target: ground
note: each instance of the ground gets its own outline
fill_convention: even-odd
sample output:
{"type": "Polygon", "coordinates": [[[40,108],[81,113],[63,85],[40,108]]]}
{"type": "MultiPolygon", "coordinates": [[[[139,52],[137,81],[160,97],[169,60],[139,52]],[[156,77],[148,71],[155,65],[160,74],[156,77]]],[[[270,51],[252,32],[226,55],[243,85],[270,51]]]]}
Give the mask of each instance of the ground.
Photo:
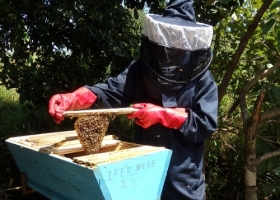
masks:
{"type": "Polygon", "coordinates": [[[22,195],[21,190],[15,190],[7,192],[7,196],[3,197],[0,196],[0,200],[49,200],[49,199],[37,192],[34,192],[26,195],[22,195]]]}

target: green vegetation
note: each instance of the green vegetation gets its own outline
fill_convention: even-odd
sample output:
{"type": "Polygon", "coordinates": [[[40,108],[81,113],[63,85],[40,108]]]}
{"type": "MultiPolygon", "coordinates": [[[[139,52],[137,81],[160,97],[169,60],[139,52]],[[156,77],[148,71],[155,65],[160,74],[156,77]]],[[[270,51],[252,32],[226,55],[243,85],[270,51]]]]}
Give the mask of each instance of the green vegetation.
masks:
{"type": "Polygon", "coordinates": [[[22,111],[22,107],[19,103],[19,96],[14,89],[7,90],[4,86],[0,86],[0,117],[1,125],[0,123],[1,136],[11,136],[26,133],[27,127],[25,124],[25,119],[24,115],[22,111]]]}
{"type": "Polygon", "coordinates": [[[19,177],[19,173],[14,161],[4,141],[9,138],[9,137],[23,135],[27,133],[27,129],[26,122],[24,114],[21,109],[23,107],[19,103],[18,98],[19,100],[19,96],[14,89],[6,90],[4,86],[0,86],[0,145],[0,153],[1,151],[0,158],[1,162],[0,163],[0,190],[8,188],[18,183],[19,177]]]}

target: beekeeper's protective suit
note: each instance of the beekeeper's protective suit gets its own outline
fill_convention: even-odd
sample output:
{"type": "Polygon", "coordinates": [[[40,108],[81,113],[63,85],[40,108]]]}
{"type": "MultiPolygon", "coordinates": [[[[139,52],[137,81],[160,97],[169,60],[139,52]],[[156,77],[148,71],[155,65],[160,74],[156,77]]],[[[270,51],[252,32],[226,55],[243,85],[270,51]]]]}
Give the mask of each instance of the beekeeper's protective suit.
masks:
{"type": "Polygon", "coordinates": [[[60,123],[64,118],[62,113],[67,110],[72,110],[89,108],[110,108],[127,107],[131,105],[139,110],[127,116],[131,119],[136,119],[135,142],[146,145],[163,146],[172,150],[172,156],[160,200],[201,200],[205,198],[205,182],[203,174],[203,152],[204,140],[209,137],[217,129],[217,112],[218,106],[217,87],[213,77],[208,68],[212,59],[211,43],[213,34],[212,26],[196,22],[192,1],[178,1],[167,7],[162,15],[147,14],[142,34],[141,53],[139,60],[133,62],[121,73],[116,77],[108,78],[105,82],[90,86],[84,86],[71,93],[54,95],[51,99],[49,105],[49,112],[55,122],[60,123]]]}

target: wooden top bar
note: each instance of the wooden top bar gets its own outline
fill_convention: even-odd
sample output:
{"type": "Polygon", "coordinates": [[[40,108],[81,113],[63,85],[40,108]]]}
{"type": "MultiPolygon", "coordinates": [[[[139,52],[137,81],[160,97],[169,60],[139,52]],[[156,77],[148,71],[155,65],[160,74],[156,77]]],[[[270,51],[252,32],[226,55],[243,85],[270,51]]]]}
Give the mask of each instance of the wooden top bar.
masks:
{"type": "Polygon", "coordinates": [[[88,116],[98,114],[104,113],[105,114],[118,114],[116,115],[125,114],[129,114],[134,112],[138,110],[138,109],[127,107],[129,108],[121,108],[103,109],[98,109],[80,110],[70,111],[66,111],[62,114],[66,117],[75,117],[88,116]]]}

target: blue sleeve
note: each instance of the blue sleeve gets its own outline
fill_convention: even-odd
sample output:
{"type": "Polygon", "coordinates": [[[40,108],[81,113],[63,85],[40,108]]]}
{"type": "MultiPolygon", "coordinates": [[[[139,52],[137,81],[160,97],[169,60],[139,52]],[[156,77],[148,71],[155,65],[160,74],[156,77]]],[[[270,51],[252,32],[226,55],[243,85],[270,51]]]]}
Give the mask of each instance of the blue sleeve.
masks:
{"type": "Polygon", "coordinates": [[[198,81],[196,85],[196,92],[192,106],[192,107],[187,109],[189,114],[188,119],[183,125],[180,130],[184,135],[187,142],[194,143],[198,143],[202,142],[207,138],[212,135],[217,128],[218,103],[218,93],[216,84],[214,78],[208,69],[198,81]]]}
{"type": "Polygon", "coordinates": [[[87,88],[97,95],[97,99],[93,106],[91,107],[98,108],[109,108],[128,107],[134,101],[135,97],[136,78],[135,73],[135,69],[137,64],[136,62],[132,62],[130,66],[117,76],[108,78],[105,82],[96,84],[97,85],[91,86],[84,86],[87,88]]]}

